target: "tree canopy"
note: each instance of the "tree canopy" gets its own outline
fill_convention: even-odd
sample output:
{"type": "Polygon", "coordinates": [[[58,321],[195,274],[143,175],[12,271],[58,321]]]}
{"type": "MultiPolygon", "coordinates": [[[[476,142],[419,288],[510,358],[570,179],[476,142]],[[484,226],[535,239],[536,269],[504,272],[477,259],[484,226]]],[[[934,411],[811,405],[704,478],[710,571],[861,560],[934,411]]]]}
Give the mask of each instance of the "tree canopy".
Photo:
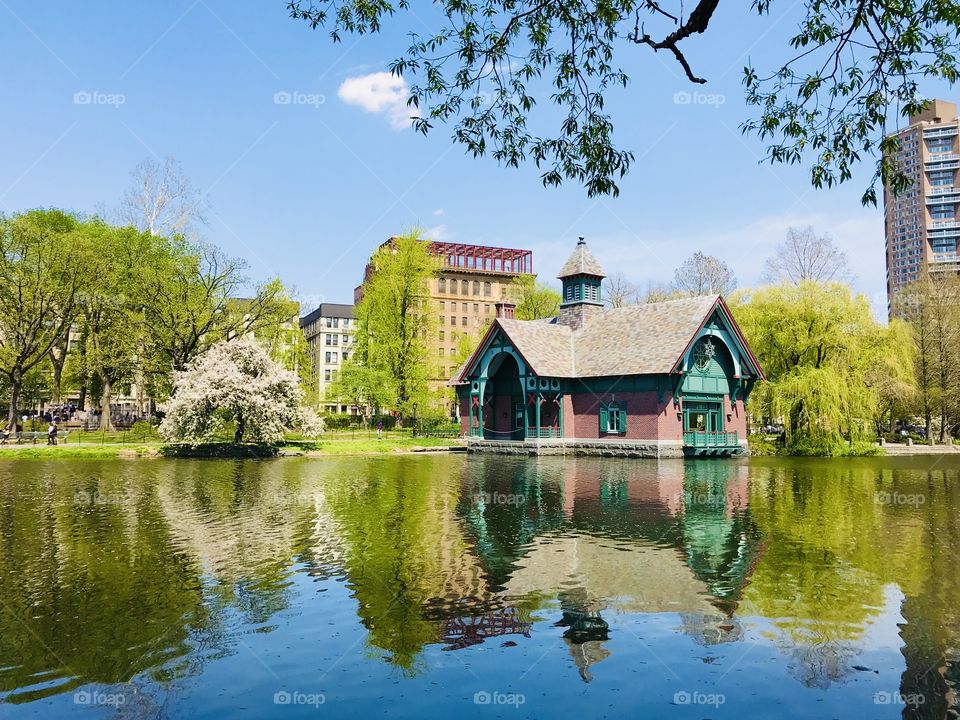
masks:
{"type": "MultiPolygon", "coordinates": [[[[628,87],[631,80],[624,68],[630,63],[633,46],[671,55],[693,85],[706,83],[711,73],[692,67],[685,54],[686,44],[696,35],[710,32],[719,0],[699,0],[694,5],[656,0],[479,0],[473,3],[443,0],[434,4],[441,17],[438,30],[419,31],[425,25],[408,0],[287,0],[291,17],[325,29],[336,43],[345,36],[379,33],[387,24],[398,24],[411,35],[408,50],[390,64],[392,73],[412,78],[408,103],[415,128],[426,134],[439,124],[453,124],[453,140],[475,156],[491,155],[506,167],[532,161],[541,171],[543,185],[557,185],[566,180],[582,183],[590,196],[619,193],[618,183],[636,159],[632,151],[618,146],[607,101],[615,89],[628,87]]],[[[884,151],[862,201],[875,204],[877,178],[901,190],[909,181],[891,153],[897,141],[885,137],[889,125],[925,106],[917,85],[923,77],[956,81],[960,12],[953,1],[907,0],[896,5],[872,0],[834,0],[807,4],[783,54],[768,67],[744,67],[745,99],[757,112],[743,121],[742,130],[768,142],[768,160],[777,163],[807,163],[813,186],[829,186],[851,179],[853,167],[866,154],[884,151]]],[[[767,0],[756,0],[738,13],[753,12],[775,24],[793,8],[767,0]]]]}
{"type": "Polygon", "coordinates": [[[889,394],[909,391],[913,386],[913,356],[906,325],[895,320],[885,327],[874,319],[867,299],[839,283],[825,284],[806,281],[737,292],[731,299],[732,311],[769,380],[759,386],[750,399],[757,415],[784,419],[789,447],[796,452],[828,453],[834,451],[841,438],[851,442],[864,437],[866,427],[876,422],[884,410],[889,410],[889,394]]]}

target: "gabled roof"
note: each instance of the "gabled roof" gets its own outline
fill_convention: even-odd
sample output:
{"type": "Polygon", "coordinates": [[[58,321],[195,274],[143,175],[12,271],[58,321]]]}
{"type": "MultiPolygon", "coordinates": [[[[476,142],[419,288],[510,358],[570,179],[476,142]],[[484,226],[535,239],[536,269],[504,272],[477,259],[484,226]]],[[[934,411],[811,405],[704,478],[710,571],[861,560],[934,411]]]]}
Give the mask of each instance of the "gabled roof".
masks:
{"type": "Polygon", "coordinates": [[[588,249],[584,240],[581,237],[574,250],[565,263],[556,277],[561,279],[572,276],[583,274],[594,275],[602,278],[606,276],[599,263],[588,249]]]}
{"type": "Polygon", "coordinates": [[[751,362],[750,373],[763,378],[758,362],[746,344],[721,296],[711,295],[609,309],[597,314],[582,328],[575,330],[552,319],[533,321],[496,319],[475,352],[452,380],[452,384],[462,382],[466,373],[480,356],[497,328],[501,329],[534,372],[544,377],[577,378],[630,375],[670,374],[677,371],[680,362],[699,332],[718,308],[751,362]]]}

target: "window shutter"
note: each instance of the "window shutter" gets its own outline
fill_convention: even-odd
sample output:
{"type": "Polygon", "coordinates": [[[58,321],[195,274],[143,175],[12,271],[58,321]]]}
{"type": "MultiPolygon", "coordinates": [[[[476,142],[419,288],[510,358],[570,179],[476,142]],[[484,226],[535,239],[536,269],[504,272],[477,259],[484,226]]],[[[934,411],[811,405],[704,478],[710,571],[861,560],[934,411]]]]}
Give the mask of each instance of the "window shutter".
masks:
{"type": "Polygon", "coordinates": [[[627,413],[624,405],[619,411],[618,424],[618,429],[620,433],[625,433],[627,426],[627,413]]]}
{"type": "Polygon", "coordinates": [[[605,403],[600,403],[599,422],[599,426],[601,434],[608,431],[608,409],[605,403]]]}

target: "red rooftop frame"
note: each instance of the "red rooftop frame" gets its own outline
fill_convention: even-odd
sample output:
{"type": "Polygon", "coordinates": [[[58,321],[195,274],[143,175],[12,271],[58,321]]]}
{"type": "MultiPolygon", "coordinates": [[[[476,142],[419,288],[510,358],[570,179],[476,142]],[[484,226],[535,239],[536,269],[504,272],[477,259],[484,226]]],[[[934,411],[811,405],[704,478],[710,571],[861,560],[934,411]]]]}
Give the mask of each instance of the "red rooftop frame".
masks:
{"type": "Polygon", "coordinates": [[[502,248],[465,244],[433,241],[430,245],[433,254],[442,258],[444,267],[457,269],[522,274],[533,274],[532,251],[509,248],[502,248]]]}

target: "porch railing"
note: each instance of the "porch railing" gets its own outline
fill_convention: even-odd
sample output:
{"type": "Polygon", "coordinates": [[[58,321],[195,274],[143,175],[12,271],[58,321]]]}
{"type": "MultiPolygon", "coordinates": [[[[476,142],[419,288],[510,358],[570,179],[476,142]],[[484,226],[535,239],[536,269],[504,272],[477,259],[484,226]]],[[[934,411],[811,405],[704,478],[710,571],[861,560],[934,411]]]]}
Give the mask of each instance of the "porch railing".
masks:
{"type": "Polygon", "coordinates": [[[685,446],[696,448],[735,448],[739,446],[738,439],[738,432],[710,431],[685,431],[683,435],[683,441],[685,446]]]}
{"type": "Polygon", "coordinates": [[[539,428],[533,427],[527,427],[527,439],[543,439],[560,438],[561,436],[559,427],[543,427],[539,428]]]}

